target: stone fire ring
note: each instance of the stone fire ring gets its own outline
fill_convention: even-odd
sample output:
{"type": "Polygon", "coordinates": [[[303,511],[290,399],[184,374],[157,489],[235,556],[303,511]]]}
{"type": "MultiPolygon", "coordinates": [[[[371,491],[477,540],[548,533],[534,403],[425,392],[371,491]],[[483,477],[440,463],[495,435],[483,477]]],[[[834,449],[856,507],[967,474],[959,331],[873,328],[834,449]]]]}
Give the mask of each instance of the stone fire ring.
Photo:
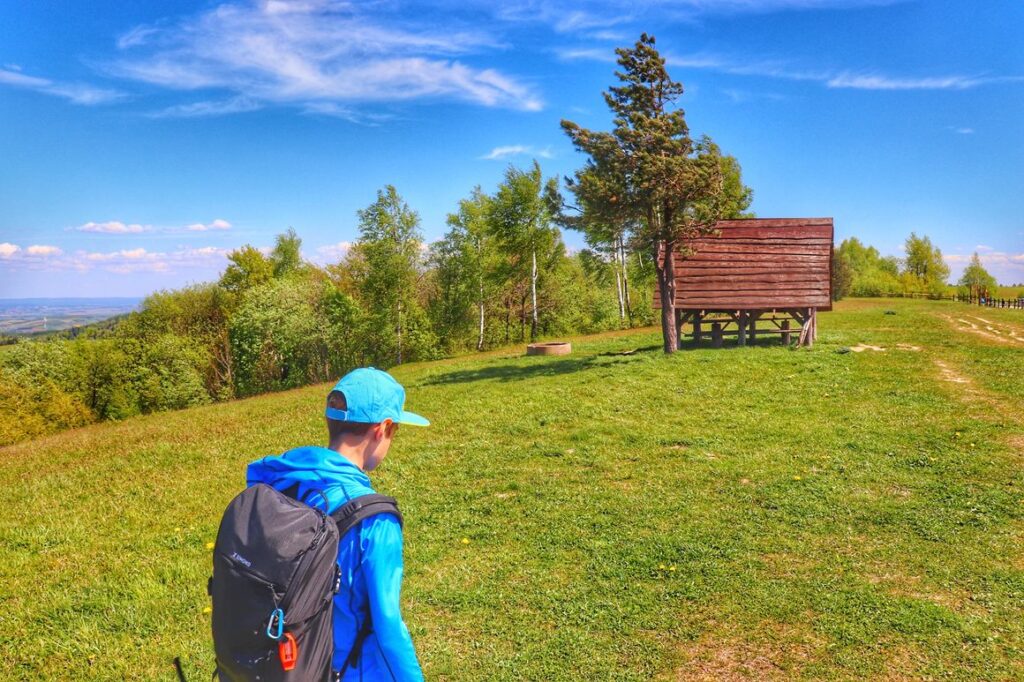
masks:
{"type": "Polygon", "coordinates": [[[527,345],[527,355],[567,355],[571,353],[571,343],[567,342],[544,342],[540,343],[535,343],[527,345]]]}

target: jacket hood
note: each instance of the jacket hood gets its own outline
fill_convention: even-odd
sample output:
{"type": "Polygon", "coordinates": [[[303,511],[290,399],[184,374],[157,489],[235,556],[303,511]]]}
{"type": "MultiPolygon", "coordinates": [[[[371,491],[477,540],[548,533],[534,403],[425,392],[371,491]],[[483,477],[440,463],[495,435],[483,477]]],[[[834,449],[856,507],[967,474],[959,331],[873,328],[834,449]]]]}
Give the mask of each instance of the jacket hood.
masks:
{"type": "Polygon", "coordinates": [[[344,502],[357,496],[373,492],[369,477],[355,465],[336,452],[319,446],[302,446],[288,451],[278,456],[268,456],[250,463],[247,468],[247,486],[263,483],[271,486],[280,491],[298,485],[297,497],[326,512],[331,512],[344,502]],[[315,491],[320,494],[309,495],[315,491]]]}

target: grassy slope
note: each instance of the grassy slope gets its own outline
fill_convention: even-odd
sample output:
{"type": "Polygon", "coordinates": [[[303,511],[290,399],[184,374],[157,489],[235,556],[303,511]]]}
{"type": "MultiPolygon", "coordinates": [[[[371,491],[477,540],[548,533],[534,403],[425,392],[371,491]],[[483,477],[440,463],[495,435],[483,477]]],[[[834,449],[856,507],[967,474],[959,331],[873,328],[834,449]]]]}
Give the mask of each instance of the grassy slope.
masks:
{"type": "MultiPolygon", "coordinates": [[[[771,346],[661,354],[653,331],[579,339],[569,358],[522,358],[507,352],[401,368],[394,372],[409,388],[410,407],[431,416],[433,429],[403,429],[392,454],[374,477],[379,490],[399,497],[407,520],[405,614],[429,680],[531,679],[824,678],[925,676],[988,680],[1023,676],[1024,632],[1024,485],[1020,476],[1024,444],[1024,346],[973,331],[956,320],[975,311],[961,303],[853,301],[820,318],[820,343],[810,352],[771,346]],[[885,352],[835,353],[860,341],[888,347],[885,352]],[[896,349],[899,342],[921,346],[921,351],[896,349]],[[633,356],[610,353],[640,347],[633,356]]],[[[87,428],[0,450],[0,679],[173,679],[172,658],[180,654],[195,680],[209,674],[211,660],[205,585],[219,513],[243,484],[245,462],[302,443],[321,442],[321,386],[291,392],[87,428]]],[[[1024,335],[1024,314],[986,310],[979,314],[1000,329],[1024,335]]]]}

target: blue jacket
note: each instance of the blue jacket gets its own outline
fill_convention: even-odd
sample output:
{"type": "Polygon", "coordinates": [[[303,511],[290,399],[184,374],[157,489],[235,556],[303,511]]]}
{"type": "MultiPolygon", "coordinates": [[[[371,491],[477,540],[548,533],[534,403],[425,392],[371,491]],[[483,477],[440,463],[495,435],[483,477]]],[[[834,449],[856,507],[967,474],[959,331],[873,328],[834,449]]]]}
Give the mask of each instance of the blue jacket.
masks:
{"type": "MultiPolygon", "coordinates": [[[[421,681],[423,677],[408,630],[401,617],[399,602],[403,568],[401,527],[394,515],[382,514],[365,520],[340,539],[338,560],[343,584],[334,600],[333,619],[334,643],[333,667],[336,672],[342,668],[367,610],[371,615],[373,630],[363,643],[357,666],[347,670],[343,681],[421,681]]],[[[322,447],[307,446],[294,449],[279,456],[269,456],[249,464],[247,472],[247,486],[263,482],[281,491],[298,483],[298,498],[326,513],[331,513],[348,500],[374,492],[365,473],[338,453],[322,447]]]]}

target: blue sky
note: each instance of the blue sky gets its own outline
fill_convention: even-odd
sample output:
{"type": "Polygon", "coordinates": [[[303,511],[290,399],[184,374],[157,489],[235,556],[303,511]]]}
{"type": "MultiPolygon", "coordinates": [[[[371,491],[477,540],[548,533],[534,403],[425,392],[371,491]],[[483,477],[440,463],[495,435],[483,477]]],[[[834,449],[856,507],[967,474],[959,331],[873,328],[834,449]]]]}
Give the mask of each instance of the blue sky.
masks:
{"type": "Polygon", "coordinates": [[[613,83],[614,47],[630,45],[643,30],[655,35],[673,76],[687,87],[682,103],[694,134],[707,133],[741,162],[761,217],[834,216],[838,240],[852,235],[895,255],[911,230],[933,237],[957,274],[975,249],[1001,282],[1024,282],[1024,217],[1018,205],[1024,185],[1024,5],[1019,1],[725,0],[558,2],[340,2],[316,0],[245,2],[133,2],[54,0],[44,3],[0,3],[0,297],[137,295],[216,277],[229,250],[248,242],[263,248],[290,225],[303,237],[305,257],[318,262],[337,260],[357,234],[356,210],[374,201],[376,189],[391,182],[419,214],[428,241],[445,233],[445,217],[476,184],[493,191],[506,165],[539,161],[546,174],[564,176],[583,163],[559,129],[560,118],[607,130],[610,120],[600,94],[613,83]]]}

